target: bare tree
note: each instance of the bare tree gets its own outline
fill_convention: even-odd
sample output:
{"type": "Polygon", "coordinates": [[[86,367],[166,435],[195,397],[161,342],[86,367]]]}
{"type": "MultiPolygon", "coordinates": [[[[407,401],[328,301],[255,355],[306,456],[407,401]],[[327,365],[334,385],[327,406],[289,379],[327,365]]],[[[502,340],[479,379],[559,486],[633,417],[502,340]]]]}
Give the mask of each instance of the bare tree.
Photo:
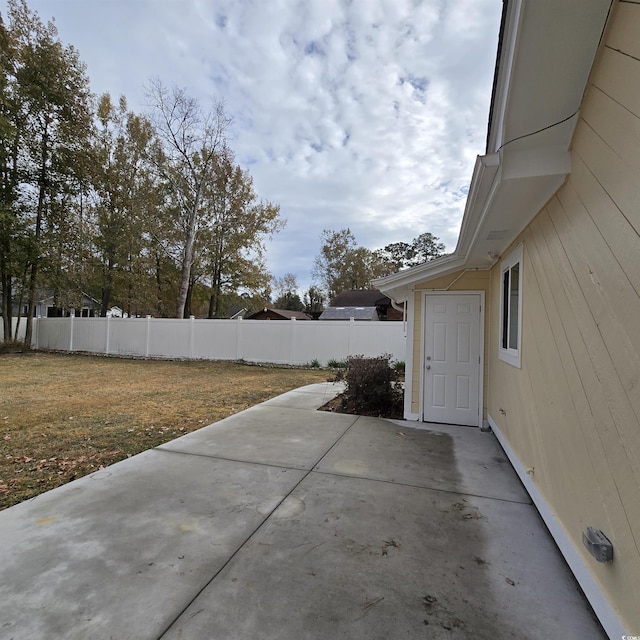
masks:
{"type": "Polygon", "coordinates": [[[181,236],[181,276],[176,305],[176,317],[183,318],[189,288],[195,243],[202,221],[208,214],[204,196],[205,186],[211,176],[218,154],[222,154],[226,141],[226,136],[231,120],[226,114],[222,102],[214,101],[210,112],[204,112],[196,99],[189,97],[183,89],[175,86],[171,89],[164,86],[158,78],[151,80],[148,96],[153,110],[152,118],[163,146],[155,162],[163,178],[167,181],[171,196],[175,201],[178,217],[177,226],[181,236]]]}

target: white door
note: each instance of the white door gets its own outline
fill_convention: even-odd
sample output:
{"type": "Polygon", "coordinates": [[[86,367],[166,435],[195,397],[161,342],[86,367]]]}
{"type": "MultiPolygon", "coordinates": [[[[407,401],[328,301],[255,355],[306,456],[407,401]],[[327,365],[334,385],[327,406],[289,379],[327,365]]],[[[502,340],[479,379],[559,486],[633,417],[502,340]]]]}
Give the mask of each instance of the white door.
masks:
{"type": "Polygon", "coordinates": [[[426,294],[425,299],[425,345],[423,379],[424,383],[424,421],[431,422],[479,426],[480,351],[482,342],[480,332],[481,295],[477,294],[426,294]]]}

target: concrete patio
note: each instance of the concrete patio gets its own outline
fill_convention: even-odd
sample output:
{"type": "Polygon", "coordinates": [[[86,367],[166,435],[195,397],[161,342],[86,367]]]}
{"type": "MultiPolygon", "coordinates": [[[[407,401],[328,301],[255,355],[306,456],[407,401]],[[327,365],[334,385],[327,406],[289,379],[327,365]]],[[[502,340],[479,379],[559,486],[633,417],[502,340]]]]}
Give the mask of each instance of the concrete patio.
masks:
{"type": "Polygon", "coordinates": [[[605,636],[494,436],[473,428],[412,423],[315,411],[339,390],[328,383],[298,389],[4,511],[0,515],[0,638],[15,640],[92,639],[287,640],[314,639],[534,639],[591,640],[605,636]]]}

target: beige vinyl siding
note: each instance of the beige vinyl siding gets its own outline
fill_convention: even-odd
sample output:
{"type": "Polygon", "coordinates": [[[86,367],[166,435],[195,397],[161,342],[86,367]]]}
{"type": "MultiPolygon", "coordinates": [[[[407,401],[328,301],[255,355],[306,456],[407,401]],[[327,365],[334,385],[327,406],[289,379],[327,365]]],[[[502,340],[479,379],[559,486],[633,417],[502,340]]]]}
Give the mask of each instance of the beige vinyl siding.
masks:
{"type": "MultiPolygon", "coordinates": [[[[498,360],[498,333],[493,331],[489,351],[489,375],[488,410],[564,528],[627,628],[635,634],[640,627],[640,340],[640,59],[640,4],[624,3],[617,6],[606,40],[593,73],[572,147],[572,172],[567,181],[515,242],[523,241],[523,290],[522,369],[517,369],[498,360]],[[587,525],[602,529],[614,544],[615,562],[600,565],[585,551],[580,536],[587,525]]],[[[497,327],[499,308],[499,267],[492,272],[491,318],[497,327]]]]}
{"type": "MultiPolygon", "coordinates": [[[[466,271],[459,271],[428,282],[417,284],[414,293],[414,318],[412,383],[411,392],[411,411],[415,414],[420,414],[420,387],[422,383],[421,370],[421,359],[423,320],[422,297],[425,291],[483,291],[488,293],[490,274],[489,270],[470,270],[466,271]]],[[[487,359],[486,347],[488,343],[489,325],[485,308],[483,310],[485,321],[485,348],[484,395],[487,391],[487,359]]]]}

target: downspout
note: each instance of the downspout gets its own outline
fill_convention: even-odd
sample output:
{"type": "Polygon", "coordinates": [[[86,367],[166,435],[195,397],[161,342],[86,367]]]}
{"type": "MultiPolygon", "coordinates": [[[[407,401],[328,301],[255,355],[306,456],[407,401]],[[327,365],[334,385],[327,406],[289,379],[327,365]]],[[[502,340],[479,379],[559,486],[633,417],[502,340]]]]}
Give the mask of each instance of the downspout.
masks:
{"type": "Polygon", "coordinates": [[[407,324],[406,303],[407,305],[406,298],[402,303],[402,307],[400,307],[396,301],[390,296],[389,297],[390,301],[393,308],[398,311],[402,313],[403,323],[403,331],[406,338],[407,332],[407,324]]]}
{"type": "Polygon", "coordinates": [[[393,308],[403,314],[403,321],[405,320],[406,316],[406,300],[402,302],[402,307],[400,307],[396,301],[392,298],[390,296],[390,301],[393,308]]]}

